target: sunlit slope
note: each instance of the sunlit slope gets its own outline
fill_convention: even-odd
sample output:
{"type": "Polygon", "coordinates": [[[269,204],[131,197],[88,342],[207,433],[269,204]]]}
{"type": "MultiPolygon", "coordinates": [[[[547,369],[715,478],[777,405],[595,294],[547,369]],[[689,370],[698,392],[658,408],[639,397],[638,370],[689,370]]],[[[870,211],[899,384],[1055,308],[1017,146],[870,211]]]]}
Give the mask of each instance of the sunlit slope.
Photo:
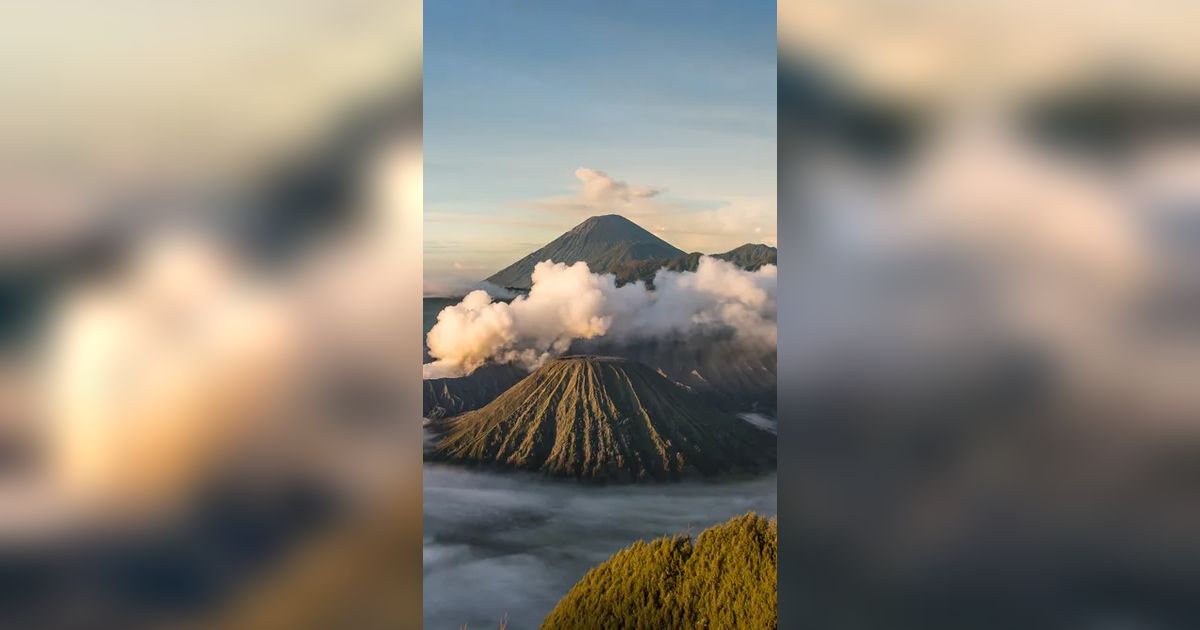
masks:
{"type": "Polygon", "coordinates": [[[607,357],[577,356],[554,359],[481,409],[435,423],[434,430],[439,433],[431,459],[543,472],[550,475],[609,481],[669,480],[698,474],[708,476],[729,472],[756,472],[771,468],[775,460],[775,437],[713,407],[642,363],[607,357]]]}
{"type": "Polygon", "coordinates": [[[649,542],[640,541],[620,551],[588,573],[562,598],[541,626],[542,630],[572,630],[617,628],[769,630],[777,627],[777,521],[754,514],[747,514],[703,531],[694,542],[686,535],[660,538],[649,542]]]}

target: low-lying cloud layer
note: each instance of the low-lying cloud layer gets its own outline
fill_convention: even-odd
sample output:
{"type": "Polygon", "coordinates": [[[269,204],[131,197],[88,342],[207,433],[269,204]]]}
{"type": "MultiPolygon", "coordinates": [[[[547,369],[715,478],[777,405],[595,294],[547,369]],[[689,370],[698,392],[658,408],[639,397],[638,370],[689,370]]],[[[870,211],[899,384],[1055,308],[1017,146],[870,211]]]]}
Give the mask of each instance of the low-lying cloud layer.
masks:
{"type": "Polygon", "coordinates": [[[554,356],[566,352],[574,340],[604,337],[620,342],[662,338],[708,332],[727,332],[743,343],[772,347],[776,339],[776,267],[769,265],[751,273],[721,260],[704,257],[695,272],[658,271],[652,292],[639,282],[618,287],[612,274],[592,274],[584,261],[569,265],[544,261],[535,267],[531,292],[508,303],[496,302],[484,291],[472,291],[460,303],[443,309],[427,337],[429,353],[435,360],[424,366],[424,379],[466,376],[489,361],[517,363],[532,368],[554,356]]]}

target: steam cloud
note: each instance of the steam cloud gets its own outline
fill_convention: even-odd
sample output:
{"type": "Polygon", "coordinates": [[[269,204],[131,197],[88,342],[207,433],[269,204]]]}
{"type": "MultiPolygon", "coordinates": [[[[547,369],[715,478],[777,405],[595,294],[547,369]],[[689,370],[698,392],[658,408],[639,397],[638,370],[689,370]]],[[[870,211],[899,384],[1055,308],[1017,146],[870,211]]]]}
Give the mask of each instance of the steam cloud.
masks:
{"type": "Polygon", "coordinates": [[[702,257],[695,272],[658,271],[652,292],[639,282],[617,287],[614,275],[591,273],[586,263],[565,264],[543,261],[534,268],[531,292],[508,303],[496,302],[483,290],[472,291],[459,304],[444,308],[427,337],[429,353],[435,360],[423,366],[424,379],[466,376],[489,361],[512,362],[531,368],[567,350],[574,340],[604,337],[620,342],[712,332],[730,332],[739,342],[773,347],[776,340],[776,267],[769,265],[751,273],[719,259],[702,257]]]}

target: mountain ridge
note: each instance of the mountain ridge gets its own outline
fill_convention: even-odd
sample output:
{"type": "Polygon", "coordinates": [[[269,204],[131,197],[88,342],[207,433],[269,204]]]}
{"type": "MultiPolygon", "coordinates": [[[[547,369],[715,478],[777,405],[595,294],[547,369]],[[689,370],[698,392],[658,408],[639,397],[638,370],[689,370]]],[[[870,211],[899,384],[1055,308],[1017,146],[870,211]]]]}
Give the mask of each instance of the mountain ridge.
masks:
{"type": "Polygon", "coordinates": [[[777,264],[777,248],[760,243],[747,243],[726,252],[715,254],[707,254],[699,252],[691,252],[674,258],[662,260],[643,260],[626,262],[611,271],[616,277],[618,285],[641,281],[652,287],[655,274],[661,269],[679,272],[693,272],[697,270],[700,258],[707,256],[729,262],[744,270],[755,271],[768,264],[777,264]]]}

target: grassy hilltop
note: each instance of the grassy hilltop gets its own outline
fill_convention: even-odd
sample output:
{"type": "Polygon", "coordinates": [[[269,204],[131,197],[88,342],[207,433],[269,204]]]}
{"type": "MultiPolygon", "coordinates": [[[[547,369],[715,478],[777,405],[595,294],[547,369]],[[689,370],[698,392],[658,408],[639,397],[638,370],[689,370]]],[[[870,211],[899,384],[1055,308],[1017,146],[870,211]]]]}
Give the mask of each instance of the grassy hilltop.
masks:
{"type": "Polygon", "coordinates": [[[777,628],[777,521],[748,513],[703,531],[694,541],[686,535],[660,538],[649,542],[634,543],[591,570],[563,597],[541,625],[542,630],[573,630],[638,628],[673,629],[768,630],[777,628]]]}

